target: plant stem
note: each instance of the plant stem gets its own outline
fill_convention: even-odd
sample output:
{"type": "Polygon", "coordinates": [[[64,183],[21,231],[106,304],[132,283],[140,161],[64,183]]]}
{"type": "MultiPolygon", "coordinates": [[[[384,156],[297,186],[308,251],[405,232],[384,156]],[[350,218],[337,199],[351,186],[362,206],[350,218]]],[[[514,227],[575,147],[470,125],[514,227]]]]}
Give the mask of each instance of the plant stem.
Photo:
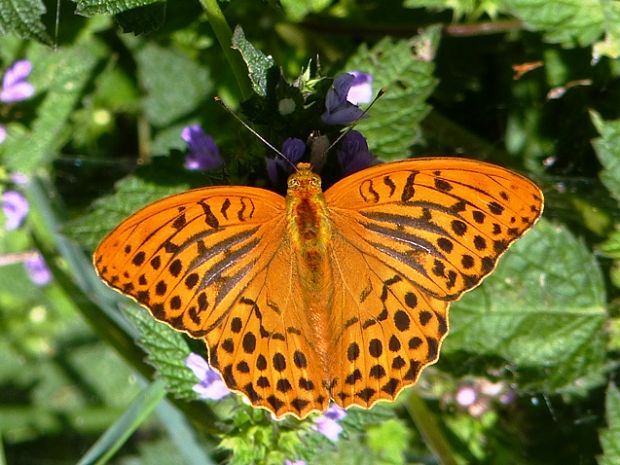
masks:
{"type": "Polygon", "coordinates": [[[250,98],[252,93],[251,83],[247,75],[247,69],[240,55],[231,48],[232,40],[232,32],[216,0],[200,0],[201,4],[205,11],[219,43],[236,79],[243,100],[250,98]]]}
{"type": "Polygon", "coordinates": [[[406,404],[406,407],[411,417],[423,438],[426,444],[436,457],[440,465],[458,465],[449,444],[436,420],[435,416],[426,405],[425,401],[421,397],[412,392],[406,404]]]}

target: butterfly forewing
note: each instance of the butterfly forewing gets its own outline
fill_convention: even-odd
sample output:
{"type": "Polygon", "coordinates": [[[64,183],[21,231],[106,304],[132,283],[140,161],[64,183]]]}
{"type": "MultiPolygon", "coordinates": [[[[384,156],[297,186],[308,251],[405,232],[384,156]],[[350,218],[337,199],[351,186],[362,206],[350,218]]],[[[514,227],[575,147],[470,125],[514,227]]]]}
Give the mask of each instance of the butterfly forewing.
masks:
{"type": "Polygon", "coordinates": [[[391,266],[402,271],[424,291],[442,300],[454,300],[463,292],[477,285],[481,279],[494,269],[496,261],[512,242],[518,238],[534,224],[542,212],[542,194],[536,185],[522,176],[497,166],[471,160],[448,158],[431,158],[411,160],[377,166],[357,173],[339,182],[326,192],[325,196],[337,229],[346,227],[352,240],[363,239],[357,246],[371,254],[377,254],[391,266]]]}
{"type": "Polygon", "coordinates": [[[222,317],[225,305],[214,305],[227,300],[235,292],[234,279],[240,282],[249,275],[241,265],[244,254],[255,250],[259,245],[257,239],[265,228],[284,228],[278,219],[284,203],[283,199],[275,194],[258,189],[244,188],[232,195],[227,188],[206,188],[175,195],[149,205],[123,222],[102,241],[94,255],[95,265],[101,277],[112,287],[128,295],[149,308],[155,317],[195,336],[201,336],[222,317]]]}

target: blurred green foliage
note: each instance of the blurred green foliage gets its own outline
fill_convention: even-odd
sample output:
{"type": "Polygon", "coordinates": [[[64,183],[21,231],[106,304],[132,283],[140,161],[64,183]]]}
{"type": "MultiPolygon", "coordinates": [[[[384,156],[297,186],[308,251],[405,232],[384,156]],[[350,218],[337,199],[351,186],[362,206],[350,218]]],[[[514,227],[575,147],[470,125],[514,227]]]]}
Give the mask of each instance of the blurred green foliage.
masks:
{"type": "MultiPolygon", "coordinates": [[[[620,1],[465,0],[356,0],[270,1],[233,0],[220,3],[223,16],[213,0],[0,0],[0,73],[22,58],[31,61],[34,97],[15,103],[0,102],[0,124],[8,133],[0,148],[0,188],[22,192],[31,207],[21,227],[0,232],[0,464],[79,463],[156,464],[185,463],[277,464],[302,459],[311,464],[479,463],[484,464],[612,464],[620,462],[618,371],[620,259],[620,1]],[[386,90],[357,128],[367,137],[372,152],[385,162],[417,155],[464,154],[522,171],[540,184],[547,199],[544,219],[512,249],[485,283],[451,307],[450,330],[439,363],[425,371],[417,387],[402,394],[396,402],[348,412],[339,441],[333,443],[313,430],[312,419],[275,421],[265,411],[252,409],[235,395],[218,402],[199,401],[191,386],[198,381],[183,362],[191,351],[205,353],[202,345],[154,321],[147,313],[99,283],[88,257],[102,236],[137,208],[166,195],[203,185],[238,184],[269,187],[264,159],[274,155],[212,99],[217,95],[278,148],[287,137],[307,137],[316,127],[329,77],[354,69],[373,74],[375,90],[386,90]],[[224,169],[206,173],[188,172],[183,166],[186,147],[180,136],[183,127],[198,123],[214,137],[226,162],[224,169]],[[54,276],[49,285],[34,285],[23,262],[40,250],[54,276]],[[477,405],[458,405],[458,392],[472,386],[480,391],[477,405]],[[277,104],[284,98],[308,105],[283,118],[277,104]],[[424,415],[415,409],[411,396],[424,398],[424,415]],[[532,67],[517,77],[512,66],[532,67]]],[[[321,176],[329,184],[340,176],[329,156],[321,176]]]]}

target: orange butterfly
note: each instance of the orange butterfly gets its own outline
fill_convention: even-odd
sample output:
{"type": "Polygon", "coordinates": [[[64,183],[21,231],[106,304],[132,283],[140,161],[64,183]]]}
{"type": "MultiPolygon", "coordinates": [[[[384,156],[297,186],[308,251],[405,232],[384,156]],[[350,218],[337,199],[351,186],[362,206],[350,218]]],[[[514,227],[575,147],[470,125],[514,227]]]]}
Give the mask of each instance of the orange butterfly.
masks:
{"type": "Polygon", "coordinates": [[[128,218],[105,238],[94,253],[94,263],[102,279],[113,288],[133,298],[149,310],[154,317],[195,338],[205,338],[211,365],[218,370],[229,388],[245,394],[254,406],[264,407],[278,416],[289,414],[302,418],[312,411],[325,411],[331,399],[343,407],[354,405],[369,408],[380,399],[393,400],[402,389],[415,383],[422,369],[437,360],[442,341],[448,330],[448,304],[476,286],[495,268],[498,258],[537,221],[543,210],[543,194],[535,184],[520,175],[491,164],[459,158],[420,158],[374,166],[346,177],[322,193],[320,177],[304,162],[289,179],[287,198],[265,189],[239,186],[208,187],[177,194],[151,204],[128,218]]]}

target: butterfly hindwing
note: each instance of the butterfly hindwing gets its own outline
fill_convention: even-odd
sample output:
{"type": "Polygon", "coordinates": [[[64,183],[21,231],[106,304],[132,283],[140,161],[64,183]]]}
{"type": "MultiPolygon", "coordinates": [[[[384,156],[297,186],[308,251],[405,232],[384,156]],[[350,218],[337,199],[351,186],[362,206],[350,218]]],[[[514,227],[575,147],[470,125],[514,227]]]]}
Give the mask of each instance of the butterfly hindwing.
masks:
{"type": "Polygon", "coordinates": [[[332,397],[342,406],[357,405],[368,408],[380,399],[393,400],[403,388],[415,383],[422,369],[437,360],[442,339],[447,332],[447,303],[433,298],[420,291],[413,281],[397,267],[391,267],[382,260],[356,247],[355,241],[350,240],[349,234],[338,234],[333,239],[334,281],[343,283],[335,287],[334,310],[332,318],[335,323],[331,341],[334,355],[330,376],[333,381],[332,397]]]}
{"type": "Polygon", "coordinates": [[[302,418],[312,410],[324,411],[329,403],[329,394],[324,384],[324,370],[312,346],[311,340],[314,333],[306,318],[299,318],[305,314],[303,294],[295,283],[296,275],[290,244],[283,240],[275,254],[263,262],[250,282],[238,295],[221,327],[206,336],[208,345],[215,356],[211,362],[221,371],[228,386],[247,395],[253,405],[266,408],[278,416],[289,413],[302,418]]]}

